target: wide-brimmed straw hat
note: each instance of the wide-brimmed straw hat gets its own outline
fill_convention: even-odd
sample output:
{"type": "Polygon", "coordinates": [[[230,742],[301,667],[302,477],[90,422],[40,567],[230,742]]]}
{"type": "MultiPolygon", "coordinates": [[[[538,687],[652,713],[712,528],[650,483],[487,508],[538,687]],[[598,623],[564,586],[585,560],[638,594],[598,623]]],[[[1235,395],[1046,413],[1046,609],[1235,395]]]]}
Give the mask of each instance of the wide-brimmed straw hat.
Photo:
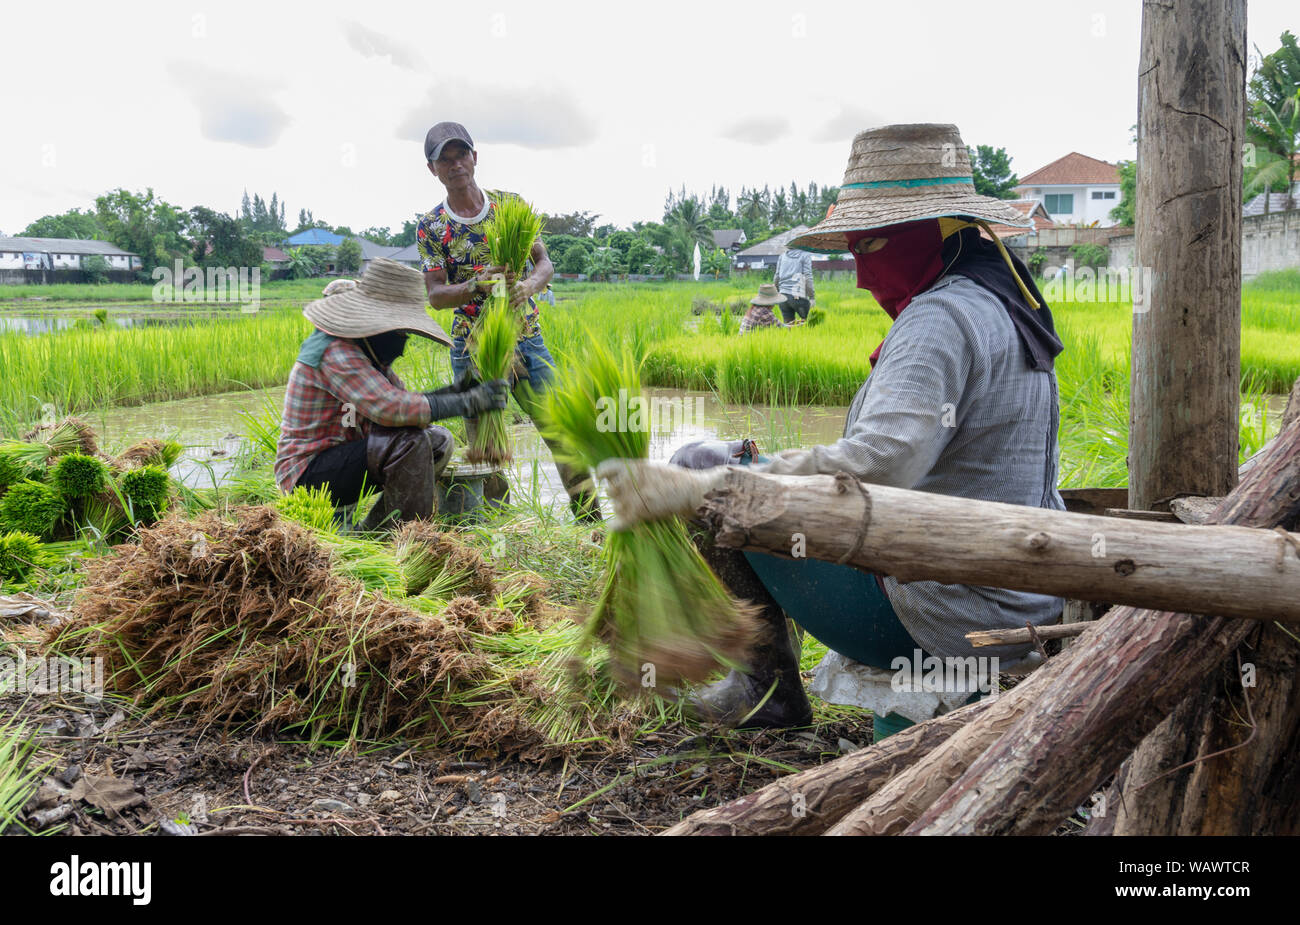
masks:
{"type": "Polygon", "coordinates": [[[757,296],[750,300],[752,305],[769,306],[785,302],[788,298],[783,294],[779,293],[775,285],[770,283],[760,285],[757,296]]]}
{"type": "Polygon", "coordinates": [[[847,232],[870,230],[896,224],[945,217],[964,217],[1018,227],[1033,227],[1029,219],[1004,201],[975,193],[968,151],[955,124],[898,124],[864,131],[856,135],[836,203],[828,217],[789,242],[789,246],[820,253],[837,253],[849,250],[847,232]]]}
{"type": "Polygon", "coordinates": [[[447,346],[452,344],[451,338],[426,312],[427,293],[421,274],[414,269],[386,258],[372,259],[356,286],[312,302],[303,309],[303,314],[322,332],[341,338],[363,338],[387,332],[400,330],[425,336],[447,346]]]}

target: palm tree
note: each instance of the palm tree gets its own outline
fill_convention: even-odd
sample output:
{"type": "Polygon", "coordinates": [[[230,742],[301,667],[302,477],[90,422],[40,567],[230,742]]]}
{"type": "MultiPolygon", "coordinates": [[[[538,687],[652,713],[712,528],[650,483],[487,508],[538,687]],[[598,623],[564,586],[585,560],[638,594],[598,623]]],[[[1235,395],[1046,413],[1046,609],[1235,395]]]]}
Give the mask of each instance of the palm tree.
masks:
{"type": "Polygon", "coordinates": [[[1281,35],[1281,47],[1270,55],[1263,56],[1248,85],[1249,112],[1246,125],[1248,138],[1256,145],[1282,158],[1285,166],[1287,187],[1285,208],[1292,208],[1297,154],[1300,150],[1300,48],[1294,35],[1288,30],[1281,35]]]}
{"type": "Polygon", "coordinates": [[[674,234],[679,231],[685,234],[692,244],[699,242],[702,248],[713,247],[712,234],[708,224],[707,216],[699,201],[692,197],[678,202],[668,216],[667,224],[674,234]]]}
{"type": "Polygon", "coordinates": [[[286,268],[291,279],[309,278],[316,275],[318,271],[316,263],[312,256],[301,247],[296,247],[288,251],[287,256],[286,268]]]}
{"type": "Polygon", "coordinates": [[[650,268],[654,274],[661,275],[668,279],[674,278],[679,268],[672,254],[667,250],[657,254],[650,264],[650,268]]]}
{"type": "Polygon", "coordinates": [[[772,202],[770,214],[770,221],[773,226],[788,225],[790,220],[789,205],[784,189],[779,189],[772,198],[772,202]]]}
{"type": "MultiPolygon", "coordinates": [[[[1247,193],[1262,191],[1267,194],[1280,180],[1285,179],[1287,195],[1282,209],[1289,210],[1294,207],[1294,193],[1297,158],[1300,154],[1300,86],[1294,96],[1287,99],[1279,109],[1263,99],[1254,101],[1246,132],[1256,146],[1257,165],[1249,175],[1247,193]]],[[[1265,211],[1269,208],[1269,198],[1265,198],[1265,211]]]]}
{"type": "Polygon", "coordinates": [[[601,248],[590,255],[585,268],[589,278],[593,280],[599,278],[609,281],[618,270],[617,253],[611,248],[601,248]]]}
{"type": "Polygon", "coordinates": [[[738,200],[738,207],[742,218],[752,221],[766,220],[767,214],[767,202],[761,191],[755,189],[751,190],[743,190],[738,200]]]}

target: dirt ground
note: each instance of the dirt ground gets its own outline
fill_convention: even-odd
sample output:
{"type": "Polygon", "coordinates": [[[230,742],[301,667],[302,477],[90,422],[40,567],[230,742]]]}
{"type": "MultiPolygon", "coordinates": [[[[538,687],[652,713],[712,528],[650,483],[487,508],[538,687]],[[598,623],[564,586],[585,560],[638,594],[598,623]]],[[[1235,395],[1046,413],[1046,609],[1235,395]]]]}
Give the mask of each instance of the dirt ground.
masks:
{"type": "Polygon", "coordinates": [[[40,787],[24,807],[28,829],[76,834],[273,835],[656,834],[694,812],[746,794],[786,773],[822,763],[871,742],[870,717],[843,717],[805,730],[741,732],[670,727],[645,736],[620,754],[569,758],[540,765],[483,755],[468,756],[392,745],[352,755],[340,749],[197,730],[180,719],[155,724],[136,718],[110,699],[90,703],[80,695],[7,695],[0,697],[0,716],[13,713],[40,735],[36,762],[47,762],[40,787]]]}

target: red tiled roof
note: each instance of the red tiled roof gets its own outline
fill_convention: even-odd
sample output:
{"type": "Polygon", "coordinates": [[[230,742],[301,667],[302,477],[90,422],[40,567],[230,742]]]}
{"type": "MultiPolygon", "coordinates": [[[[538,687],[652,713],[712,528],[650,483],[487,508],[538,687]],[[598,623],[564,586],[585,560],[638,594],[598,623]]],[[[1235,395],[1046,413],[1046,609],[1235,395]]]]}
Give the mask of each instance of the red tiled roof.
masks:
{"type": "Polygon", "coordinates": [[[1072,152],[1021,178],[1017,188],[1039,185],[1068,185],[1119,184],[1118,170],[1116,165],[1075,152],[1072,152]]]}
{"type": "Polygon", "coordinates": [[[265,246],[262,248],[263,256],[263,260],[267,262],[274,262],[287,261],[289,258],[287,254],[278,248],[270,246],[265,246]]]}

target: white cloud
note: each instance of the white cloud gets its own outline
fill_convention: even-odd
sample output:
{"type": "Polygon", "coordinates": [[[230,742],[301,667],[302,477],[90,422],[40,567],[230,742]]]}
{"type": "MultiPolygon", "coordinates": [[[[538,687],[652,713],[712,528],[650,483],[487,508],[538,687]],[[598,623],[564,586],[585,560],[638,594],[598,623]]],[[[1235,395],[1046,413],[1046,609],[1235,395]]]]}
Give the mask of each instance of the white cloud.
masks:
{"type": "Polygon", "coordinates": [[[167,63],[167,71],[173,82],[183,89],[199,111],[201,134],[212,141],[227,142],[253,148],[270,148],[292,120],[286,111],[269,96],[281,87],[277,81],[264,80],[192,62],[174,60],[167,63]]]}
{"type": "Polygon", "coordinates": [[[340,24],[349,46],[364,57],[389,58],[394,66],[414,71],[422,70],[425,65],[424,59],[414,48],[354,21],[348,20],[340,24]]]}
{"type": "Polygon", "coordinates": [[[430,87],[422,104],[409,112],[399,125],[398,137],[406,140],[423,139],[429,127],[440,121],[457,121],[465,125],[477,145],[481,143],[511,144],[534,149],[581,147],[595,140],[598,133],[596,121],[564,90],[542,87],[520,87],[516,88],[472,86],[448,82],[430,87]]]}
{"type": "Polygon", "coordinates": [[[730,140],[753,145],[769,144],[786,136],[790,131],[790,122],[784,117],[776,116],[774,117],[754,117],[740,120],[729,125],[722,130],[721,136],[730,140]]]}

